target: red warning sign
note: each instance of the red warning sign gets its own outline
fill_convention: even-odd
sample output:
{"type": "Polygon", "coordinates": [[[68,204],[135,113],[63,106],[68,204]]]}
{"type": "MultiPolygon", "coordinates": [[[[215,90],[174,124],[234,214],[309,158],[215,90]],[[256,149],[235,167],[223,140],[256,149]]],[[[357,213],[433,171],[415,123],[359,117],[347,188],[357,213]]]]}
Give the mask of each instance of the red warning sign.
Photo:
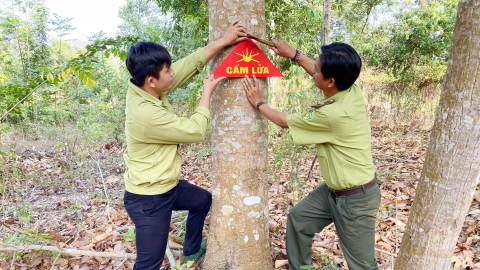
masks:
{"type": "Polygon", "coordinates": [[[240,42],[218,67],[212,74],[216,77],[243,77],[246,75],[250,77],[254,75],[257,77],[284,77],[281,73],[260,49],[251,39],[247,39],[247,40],[240,42]]]}

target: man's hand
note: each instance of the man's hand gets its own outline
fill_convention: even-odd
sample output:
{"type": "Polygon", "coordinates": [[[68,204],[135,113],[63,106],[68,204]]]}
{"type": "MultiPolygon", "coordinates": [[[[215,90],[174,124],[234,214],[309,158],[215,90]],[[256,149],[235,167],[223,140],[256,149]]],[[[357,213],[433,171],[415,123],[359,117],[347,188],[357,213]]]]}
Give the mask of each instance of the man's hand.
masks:
{"type": "Polygon", "coordinates": [[[201,99],[199,103],[199,106],[203,106],[207,108],[208,109],[210,109],[210,99],[212,94],[216,88],[219,82],[225,79],[227,77],[223,77],[217,78],[215,79],[213,75],[208,75],[203,81],[204,87],[202,88],[204,88],[201,99]]]}
{"type": "Polygon", "coordinates": [[[225,79],[227,77],[223,77],[217,78],[215,79],[213,75],[208,75],[203,81],[204,86],[203,89],[204,89],[203,92],[204,94],[208,94],[210,97],[212,93],[213,93],[217,86],[219,82],[225,79]]]}
{"type": "Polygon", "coordinates": [[[230,24],[225,33],[223,39],[225,46],[232,45],[247,39],[247,29],[243,24],[239,23],[238,19],[236,20],[230,24]]]}
{"type": "Polygon", "coordinates": [[[275,45],[275,47],[270,47],[276,54],[283,57],[287,57],[291,59],[295,57],[296,51],[296,49],[292,48],[286,41],[282,40],[272,40],[272,41],[275,45]]]}
{"type": "Polygon", "coordinates": [[[249,78],[248,78],[246,74],[243,82],[244,90],[245,88],[247,98],[251,105],[255,107],[256,109],[257,103],[262,101],[262,95],[261,86],[259,82],[256,78],[254,74],[253,77],[254,85],[249,78]]]}

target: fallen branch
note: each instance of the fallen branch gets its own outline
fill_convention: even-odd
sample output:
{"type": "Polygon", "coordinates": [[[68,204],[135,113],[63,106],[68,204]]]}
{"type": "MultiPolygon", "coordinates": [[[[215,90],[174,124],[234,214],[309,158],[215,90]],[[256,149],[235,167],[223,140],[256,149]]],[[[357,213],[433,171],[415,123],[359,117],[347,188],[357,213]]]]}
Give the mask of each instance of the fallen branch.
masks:
{"type": "Polygon", "coordinates": [[[381,252],[382,253],[387,254],[394,257],[397,257],[397,254],[395,254],[388,252],[387,251],[376,248],[375,247],[375,251],[381,252]]]}
{"type": "Polygon", "coordinates": [[[123,258],[127,257],[129,259],[135,259],[137,254],[132,253],[110,252],[100,252],[88,251],[73,249],[60,249],[56,247],[52,246],[32,245],[24,246],[16,246],[0,247],[0,252],[21,252],[29,250],[42,251],[50,251],[62,253],[64,255],[75,255],[95,257],[123,258]]]}
{"type": "Polygon", "coordinates": [[[403,161],[405,159],[389,155],[383,154],[374,154],[371,156],[384,156],[386,157],[395,159],[403,161]]]}
{"type": "Polygon", "coordinates": [[[96,164],[100,172],[100,174],[102,181],[104,189],[104,195],[105,193],[107,203],[106,210],[108,218],[114,227],[117,229],[117,227],[115,223],[112,220],[110,216],[110,203],[109,198],[107,193],[107,189],[106,185],[101,168],[98,162],[90,154],[89,152],[89,155],[91,158],[96,164]]]}
{"type": "Polygon", "coordinates": [[[40,236],[12,226],[0,221],[0,224],[8,229],[18,233],[27,235],[35,238],[46,243],[48,243],[54,245],[60,249],[61,251],[62,249],[57,242],[44,238],[43,238],[40,236]]]}
{"type": "MultiPolygon", "coordinates": [[[[136,259],[136,253],[107,252],[102,252],[88,251],[73,249],[60,249],[56,247],[52,246],[33,245],[17,246],[12,246],[10,245],[6,247],[0,247],[0,252],[23,252],[28,250],[41,251],[51,251],[60,253],[64,255],[85,256],[94,257],[121,258],[126,258],[134,260],[136,259]]],[[[183,252],[180,250],[171,250],[174,257],[179,258],[183,257],[183,252]]]]}
{"type": "Polygon", "coordinates": [[[114,269],[117,270],[125,263],[125,262],[128,258],[124,258],[122,262],[114,269]]]}
{"type": "Polygon", "coordinates": [[[168,243],[168,240],[167,243],[166,250],[165,254],[168,259],[168,260],[172,269],[175,264],[175,259],[174,255],[173,255],[168,243]]]}
{"type": "Polygon", "coordinates": [[[305,182],[309,180],[307,179],[309,179],[313,168],[316,160],[317,160],[317,155],[315,155],[314,160],[313,160],[311,165],[310,168],[309,172],[305,180],[305,182]]]}

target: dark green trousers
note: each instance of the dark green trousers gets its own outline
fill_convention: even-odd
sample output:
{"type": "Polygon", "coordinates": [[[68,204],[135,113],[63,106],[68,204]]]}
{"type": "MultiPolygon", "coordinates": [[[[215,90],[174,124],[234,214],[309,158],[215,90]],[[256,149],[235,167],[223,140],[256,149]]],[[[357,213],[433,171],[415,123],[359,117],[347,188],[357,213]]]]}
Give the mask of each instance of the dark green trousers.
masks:
{"type": "Polygon", "coordinates": [[[350,269],[354,270],[365,269],[365,270],[378,269],[377,263],[374,255],[375,235],[375,223],[381,199],[380,188],[376,185],[363,193],[347,196],[337,196],[330,192],[326,184],[322,183],[305,198],[293,207],[288,216],[286,242],[287,255],[289,260],[290,270],[299,270],[302,265],[312,265],[311,254],[312,239],[315,233],[322,231],[322,229],[333,222],[340,239],[340,243],[346,260],[350,269]]]}

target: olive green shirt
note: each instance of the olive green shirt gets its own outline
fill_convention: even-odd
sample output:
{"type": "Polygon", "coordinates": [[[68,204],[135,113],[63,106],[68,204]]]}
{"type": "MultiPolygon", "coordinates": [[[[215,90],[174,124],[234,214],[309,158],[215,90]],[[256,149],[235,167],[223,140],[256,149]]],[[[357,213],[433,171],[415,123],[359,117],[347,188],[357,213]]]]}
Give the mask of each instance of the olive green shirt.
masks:
{"type": "Polygon", "coordinates": [[[193,115],[189,118],[177,117],[173,112],[173,108],[167,99],[167,95],[174,91],[177,87],[195,75],[201,72],[206,63],[205,50],[201,48],[185,58],[172,64],[175,74],[172,89],[161,94],[160,99],[154,97],[130,82],[126,100],[126,111],[125,132],[127,145],[124,157],[127,168],[124,177],[126,190],[132,193],[146,195],[162,194],[169,191],[177,185],[179,177],[182,158],[178,150],[178,144],[198,142],[202,140],[210,120],[210,112],[206,107],[202,106],[197,107],[193,115]]]}
{"type": "Polygon", "coordinates": [[[329,98],[322,101],[325,105],[305,113],[298,113],[287,115],[287,122],[296,145],[317,144],[317,155],[322,174],[327,186],[337,191],[361,185],[370,182],[374,177],[375,170],[371,152],[371,129],[367,118],[365,105],[362,92],[356,84],[348,89],[341,91],[329,98]]]}

